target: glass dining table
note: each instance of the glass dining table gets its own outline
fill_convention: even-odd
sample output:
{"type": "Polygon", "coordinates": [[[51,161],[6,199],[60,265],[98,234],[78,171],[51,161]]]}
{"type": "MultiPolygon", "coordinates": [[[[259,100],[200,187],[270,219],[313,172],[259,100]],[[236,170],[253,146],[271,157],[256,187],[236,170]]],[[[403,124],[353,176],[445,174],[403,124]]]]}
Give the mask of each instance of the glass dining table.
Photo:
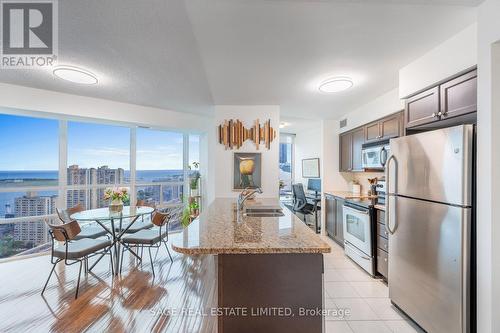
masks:
{"type": "MultiPolygon", "coordinates": [[[[92,222],[98,223],[112,238],[112,246],[114,250],[115,258],[113,262],[115,267],[114,274],[118,275],[120,264],[120,245],[125,246],[134,256],[140,260],[142,260],[129,246],[122,242],[122,237],[134,224],[137,220],[153,213],[155,209],[147,206],[124,206],[122,211],[118,213],[109,211],[109,208],[102,208],[87,210],[75,213],[70,216],[71,219],[81,223],[92,222]]],[[[105,254],[105,252],[90,268],[90,270],[96,265],[105,254]]]]}

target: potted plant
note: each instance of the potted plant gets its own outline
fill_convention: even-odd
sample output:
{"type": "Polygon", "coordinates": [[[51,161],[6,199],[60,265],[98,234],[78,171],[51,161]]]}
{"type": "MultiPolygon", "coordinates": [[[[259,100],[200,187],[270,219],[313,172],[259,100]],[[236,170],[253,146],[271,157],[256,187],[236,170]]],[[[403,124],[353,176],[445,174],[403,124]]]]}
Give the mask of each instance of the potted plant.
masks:
{"type": "Polygon", "coordinates": [[[196,200],[192,200],[189,205],[190,212],[192,216],[198,216],[199,214],[199,205],[197,201],[196,200]]]}
{"type": "Polygon", "coordinates": [[[200,208],[199,204],[197,200],[193,198],[189,198],[189,202],[187,206],[184,208],[183,213],[181,219],[181,224],[183,227],[187,227],[191,222],[194,219],[199,215],[199,208],[200,208]]]}
{"type": "Polygon", "coordinates": [[[128,189],[123,187],[121,188],[107,188],[105,191],[103,198],[106,200],[110,200],[109,209],[111,213],[117,213],[122,212],[123,208],[123,202],[128,200],[129,198],[128,189]]]}
{"type": "MultiPolygon", "coordinates": [[[[198,196],[200,195],[199,190],[199,184],[200,174],[198,170],[196,170],[191,174],[190,183],[191,196],[198,196]]],[[[192,162],[193,168],[198,169],[199,167],[199,162],[192,162]]],[[[189,169],[191,169],[191,166],[189,166],[189,169]]]]}

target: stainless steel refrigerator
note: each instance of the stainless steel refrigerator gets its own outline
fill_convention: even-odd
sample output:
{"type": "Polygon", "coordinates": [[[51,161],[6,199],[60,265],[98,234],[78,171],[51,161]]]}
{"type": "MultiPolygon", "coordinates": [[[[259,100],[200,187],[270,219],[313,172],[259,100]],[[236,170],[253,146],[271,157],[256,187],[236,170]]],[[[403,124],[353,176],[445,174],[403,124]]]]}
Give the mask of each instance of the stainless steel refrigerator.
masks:
{"type": "Polygon", "coordinates": [[[462,125],[394,139],[390,141],[391,155],[386,166],[386,180],[387,192],[386,205],[387,227],[389,234],[389,272],[388,276],[389,294],[391,301],[429,333],[458,332],[470,332],[471,230],[472,209],[473,201],[473,145],[474,129],[472,125],[462,125]]]}

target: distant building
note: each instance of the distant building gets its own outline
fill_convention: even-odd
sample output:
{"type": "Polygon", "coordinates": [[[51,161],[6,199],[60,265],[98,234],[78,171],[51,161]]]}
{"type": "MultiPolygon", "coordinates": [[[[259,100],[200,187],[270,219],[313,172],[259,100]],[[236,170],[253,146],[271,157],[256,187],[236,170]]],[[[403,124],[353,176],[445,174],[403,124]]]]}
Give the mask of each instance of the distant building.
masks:
{"type": "Polygon", "coordinates": [[[288,144],[286,143],[280,143],[279,150],[279,164],[288,163],[291,161],[288,161],[288,144]]]}
{"type": "MultiPolygon", "coordinates": [[[[15,198],[15,217],[25,217],[47,215],[55,213],[55,211],[57,196],[40,196],[35,192],[28,192],[24,196],[15,198]]],[[[46,243],[49,241],[48,236],[48,228],[44,221],[27,221],[23,222],[15,223],[13,233],[14,240],[30,243],[34,246],[46,243]]]]}
{"type": "MultiPolygon", "coordinates": [[[[67,170],[67,177],[68,185],[90,185],[103,184],[116,185],[124,183],[124,169],[120,168],[116,169],[111,169],[107,166],[102,166],[96,169],[94,168],[81,168],[77,165],[70,165],[67,170]]],[[[89,209],[99,208],[107,206],[107,201],[103,199],[105,189],[90,190],[76,189],[69,189],[67,192],[67,207],[72,207],[80,203],[89,209]]]]}
{"type": "MultiPolygon", "coordinates": [[[[7,234],[11,234],[13,231],[14,225],[12,224],[0,224],[0,237],[7,234]]],[[[8,204],[5,204],[5,213],[4,217],[5,219],[14,218],[16,214],[12,213],[12,209],[10,203],[6,203],[8,204]]]]}
{"type": "MultiPolygon", "coordinates": [[[[78,165],[72,165],[67,168],[67,185],[87,185],[93,182],[90,176],[90,169],[83,168],[79,168],[78,165]]],[[[67,208],[75,206],[80,203],[85,207],[89,207],[89,201],[86,190],[70,189],[67,192],[67,208]]]]}
{"type": "MultiPolygon", "coordinates": [[[[97,169],[91,169],[91,175],[94,171],[96,182],[91,184],[105,184],[116,185],[124,183],[124,169],[120,168],[116,169],[111,169],[107,166],[102,166],[97,169]]],[[[92,201],[92,208],[99,208],[108,206],[108,201],[103,199],[105,189],[99,189],[96,191],[91,191],[92,201]]]]}
{"type": "Polygon", "coordinates": [[[6,205],[5,203],[5,216],[3,216],[7,219],[8,218],[14,218],[15,216],[16,215],[12,212],[12,208],[10,204],[11,203],[7,203],[6,205]]]}

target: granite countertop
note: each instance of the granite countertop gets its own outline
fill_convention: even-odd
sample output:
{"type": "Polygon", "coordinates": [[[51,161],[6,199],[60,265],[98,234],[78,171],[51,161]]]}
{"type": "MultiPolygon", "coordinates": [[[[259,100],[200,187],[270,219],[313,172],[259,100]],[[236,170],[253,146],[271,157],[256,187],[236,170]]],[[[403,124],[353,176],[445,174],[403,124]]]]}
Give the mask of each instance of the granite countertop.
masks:
{"type": "Polygon", "coordinates": [[[378,197],[376,196],[370,196],[367,194],[356,194],[352,192],[346,191],[340,191],[330,190],[328,191],[324,191],[325,194],[345,199],[374,199],[378,197]]]}
{"type": "MultiPolygon", "coordinates": [[[[182,237],[176,237],[176,241],[172,241],[172,248],[177,252],[189,255],[208,254],[261,254],[284,253],[329,253],[332,248],[299,219],[287,209],[283,207],[284,217],[246,217],[236,212],[236,199],[232,199],[217,199],[208,207],[188,227],[184,229],[182,237]]],[[[261,199],[245,202],[246,207],[258,205],[279,205],[279,201],[274,199],[261,199]]]]}

